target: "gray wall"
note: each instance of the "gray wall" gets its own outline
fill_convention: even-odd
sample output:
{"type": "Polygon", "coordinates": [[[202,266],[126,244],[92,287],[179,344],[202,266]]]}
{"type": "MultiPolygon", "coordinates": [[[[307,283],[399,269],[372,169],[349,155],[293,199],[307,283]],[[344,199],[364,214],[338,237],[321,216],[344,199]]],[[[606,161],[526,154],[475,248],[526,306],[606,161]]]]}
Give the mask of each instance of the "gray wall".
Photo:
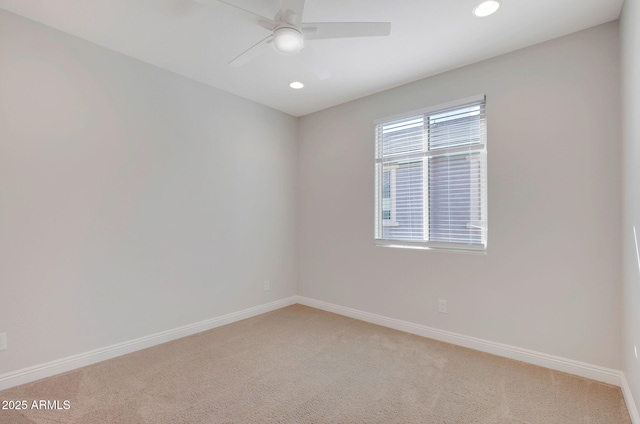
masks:
{"type": "Polygon", "coordinates": [[[624,369],[632,395],[636,403],[640,401],[640,256],[638,250],[640,242],[633,234],[640,238],[640,3],[636,0],[625,0],[621,20],[622,91],[623,117],[622,123],[623,153],[623,215],[622,234],[624,246],[623,287],[624,314],[623,319],[623,347],[624,369]]]}
{"type": "MultiPolygon", "coordinates": [[[[297,294],[316,299],[446,330],[622,370],[621,348],[620,130],[618,23],[611,23],[456,70],[297,119],[175,75],[0,11],[0,331],[7,332],[10,349],[0,352],[0,374],[163,331],[297,294]],[[487,256],[373,247],[373,120],[478,94],[487,94],[489,186],[489,246],[487,256]],[[437,314],[437,299],[448,299],[449,314],[437,314]],[[262,281],[271,279],[272,291],[262,291],[262,281]]],[[[640,324],[637,317],[640,279],[631,232],[639,217],[640,155],[638,122],[625,120],[625,272],[624,367],[636,398],[640,397],[640,372],[633,348],[640,343],[640,324]]],[[[626,0],[623,30],[626,117],[640,115],[637,1],[626,0]]]]}
{"type": "Polygon", "coordinates": [[[618,22],[614,22],[403,86],[300,118],[298,218],[299,256],[299,295],[372,313],[611,368],[621,369],[620,203],[619,62],[618,22]],[[480,94],[487,95],[488,141],[488,254],[480,255],[374,247],[374,133],[373,120],[480,94]],[[447,299],[449,314],[438,314],[438,299],[447,299]]]}
{"type": "Polygon", "coordinates": [[[7,13],[0,11],[0,244],[0,331],[7,333],[9,349],[0,353],[0,374],[201,321],[296,294],[295,201],[297,122],[295,118],[115,53],[7,13]],[[263,280],[271,280],[271,291],[263,291],[263,280]]]}

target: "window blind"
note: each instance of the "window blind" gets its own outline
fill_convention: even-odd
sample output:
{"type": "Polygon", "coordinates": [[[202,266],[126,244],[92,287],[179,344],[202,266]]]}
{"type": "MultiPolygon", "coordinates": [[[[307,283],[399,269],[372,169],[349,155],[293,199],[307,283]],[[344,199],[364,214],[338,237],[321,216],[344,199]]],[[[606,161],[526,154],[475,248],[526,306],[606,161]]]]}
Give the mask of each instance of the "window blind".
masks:
{"type": "Polygon", "coordinates": [[[437,248],[461,250],[485,250],[487,243],[486,126],[485,100],[483,96],[448,105],[415,112],[375,123],[375,185],[376,193],[375,216],[375,237],[377,244],[408,247],[437,248]]]}

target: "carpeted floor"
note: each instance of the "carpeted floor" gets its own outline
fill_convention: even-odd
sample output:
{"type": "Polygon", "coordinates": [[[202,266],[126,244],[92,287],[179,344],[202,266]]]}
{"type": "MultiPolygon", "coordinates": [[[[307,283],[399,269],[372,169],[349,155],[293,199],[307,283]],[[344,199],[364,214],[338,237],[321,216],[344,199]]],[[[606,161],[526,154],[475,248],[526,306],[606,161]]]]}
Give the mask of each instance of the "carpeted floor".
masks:
{"type": "Polygon", "coordinates": [[[168,423],[481,423],[608,424],[631,423],[620,389],[613,386],[423,338],[299,305],[286,308],[63,374],[0,392],[0,400],[27,400],[27,411],[0,410],[0,423],[109,423],[168,423]],[[34,400],[48,400],[59,409],[31,409],[34,400]]]}

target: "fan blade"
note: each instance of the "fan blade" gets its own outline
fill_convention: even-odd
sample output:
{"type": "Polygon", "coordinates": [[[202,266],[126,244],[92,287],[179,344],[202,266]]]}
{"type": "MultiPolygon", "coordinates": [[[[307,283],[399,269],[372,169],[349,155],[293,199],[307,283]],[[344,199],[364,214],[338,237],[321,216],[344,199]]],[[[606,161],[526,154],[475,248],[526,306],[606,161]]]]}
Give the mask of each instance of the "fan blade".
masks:
{"type": "Polygon", "coordinates": [[[256,44],[245,51],[228,63],[228,65],[236,67],[243,65],[265,52],[271,42],[273,38],[273,35],[269,35],[256,44]]]}
{"type": "Polygon", "coordinates": [[[307,45],[300,51],[298,55],[306,67],[310,70],[321,80],[327,79],[332,75],[329,71],[322,63],[319,59],[315,51],[311,47],[307,45]]]}
{"type": "Polygon", "coordinates": [[[276,16],[275,20],[279,21],[283,21],[296,26],[300,26],[304,9],[305,0],[283,0],[281,9],[276,16]]]}
{"type": "Polygon", "coordinates": [[[326,23],[305,23],[301,25],[305,40],[341,38],[377,36],[389,36],[392,25],[388,22],[328,22],[326,23]]]}

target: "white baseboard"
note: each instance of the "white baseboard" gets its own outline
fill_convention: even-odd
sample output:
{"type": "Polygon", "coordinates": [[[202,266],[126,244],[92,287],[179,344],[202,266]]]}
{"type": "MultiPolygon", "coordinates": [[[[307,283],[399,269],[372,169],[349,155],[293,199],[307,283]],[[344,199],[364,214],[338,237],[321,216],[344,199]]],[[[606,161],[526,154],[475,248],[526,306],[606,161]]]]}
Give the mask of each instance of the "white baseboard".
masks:
{"type": "Polygon", "coordinates": [[[3,390],[82,367],[147,348],[187,336],[258,315],[288,306],[297,303],[297,295],[269,303],[195,323],[106,347],[79,354],[42,364],[0,375],[0,390],[3,390]]]}
{"type": "MultiPolygon", "coordinates": [[[[304,305],[402,331],[413,334],[492,354],[559,371],[622,387],[624,374],[620,371],[526,349],[437,329],[409,322],[386,317],[300,296],[297,296],[297,302],[304,305]]],[[[634,424],[640,424],[640,422],[634,421],[634,424]]]]}
{"type": "Polygon", "coordinates": [[[621,388],[630,417],[633,424],[640,424],[640,416],[626,378],[623,374],[622,379],[622,383],[621,388]]]}

